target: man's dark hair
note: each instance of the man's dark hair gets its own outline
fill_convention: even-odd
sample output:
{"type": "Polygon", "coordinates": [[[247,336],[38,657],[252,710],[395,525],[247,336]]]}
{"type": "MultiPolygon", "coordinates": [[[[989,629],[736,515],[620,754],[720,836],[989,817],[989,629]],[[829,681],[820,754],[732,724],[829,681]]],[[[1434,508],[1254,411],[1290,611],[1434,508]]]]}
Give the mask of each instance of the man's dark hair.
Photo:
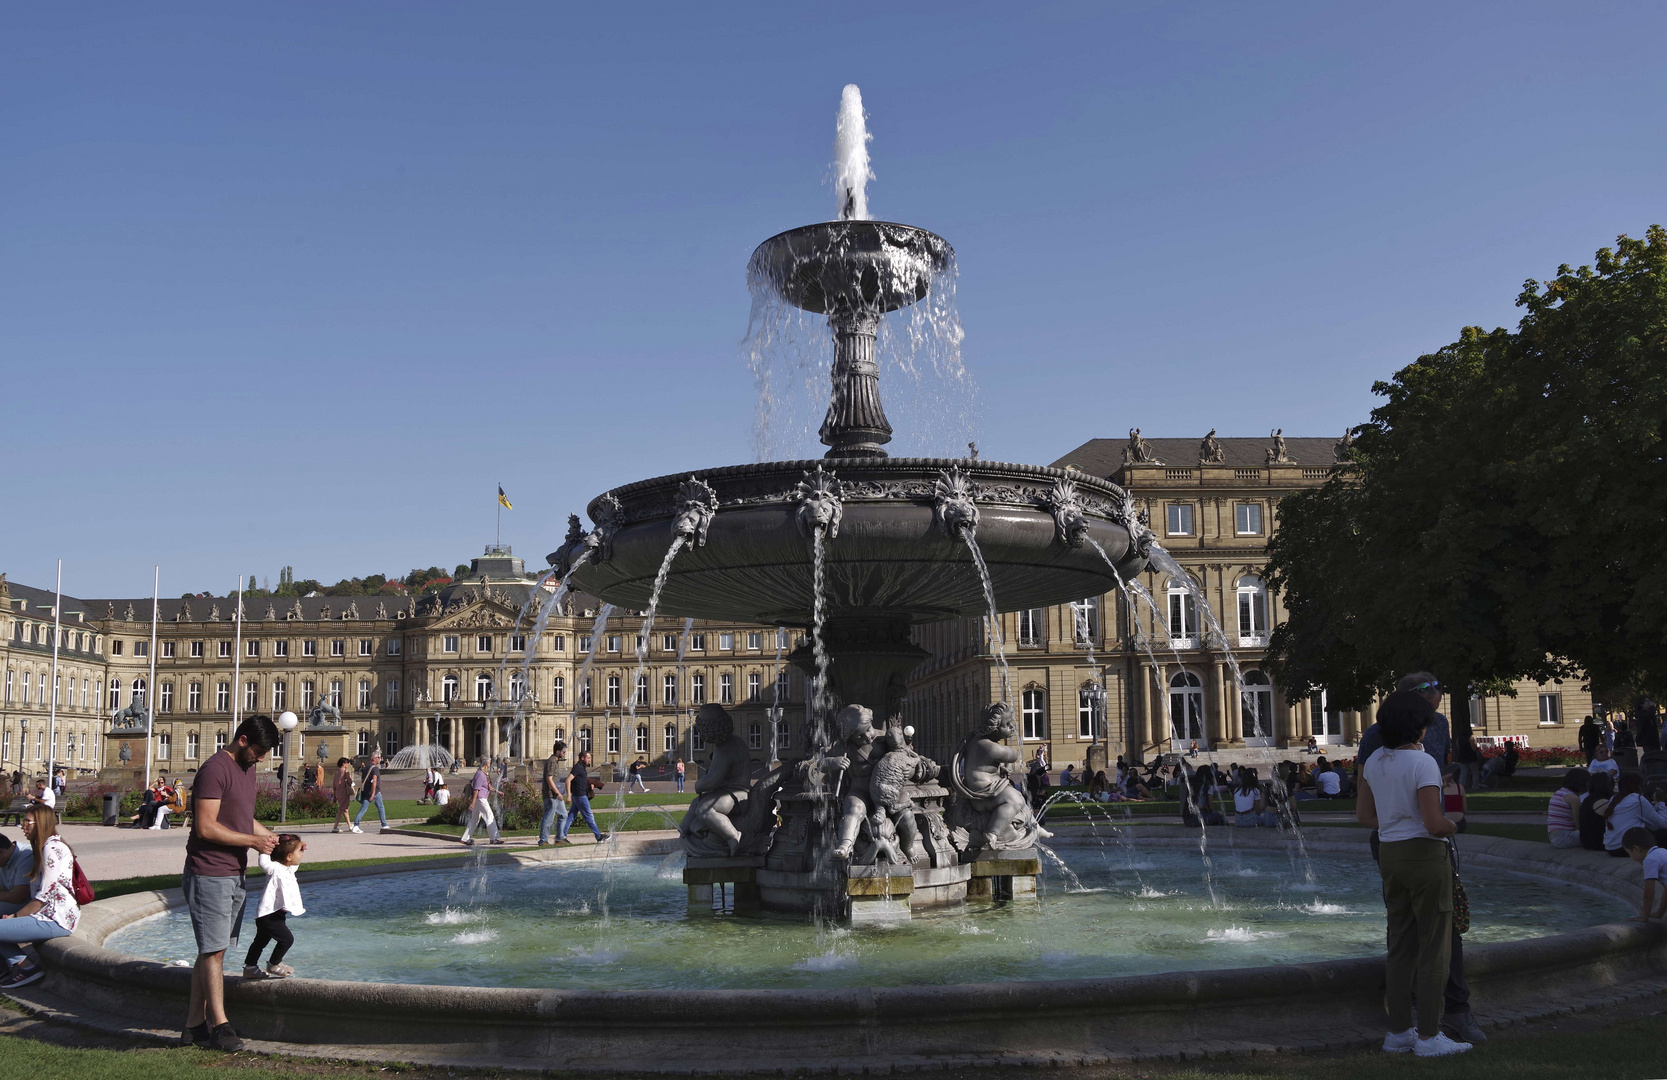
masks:
{"type": "Polygon", "coordinates": [[[1422,671],[1406,675],[1397,681],[1396,687],[1397,691],[1433,692],[1439,695],[1442,689],[1440,682],[1434,674],[1426,671],[1422,671]]]}
{"type": "Polygon", "coordinates": [[[558,739],[553,744],[553,753],[559,755],[565,752],[567,748],[566,742],[558,739]]]}
{"type": "Polygon", "coordinates": [[[1383,745],[1387,748],[1396,748],[1419,740],[1434,718],[1434,708],[1420,691],[1398,690],[1385,699],[1375,716],[1383,737],[1383,745]]]}
{"type": "Polygon", "coordinates": [[[5,851],[11,849],[14,845],[14,841],[5,833],[0,833],[0,851],[5,851]]]}
{"type": "Polygon", "coordinates": [[[265,715],[256,715],[245,718],[233,734],[233,743],[240,739],[245,739],[250,747],[266,751],[276,748],[280,743],[280,732],[270,717],[265,715]]]}
{"type": "Polygon", "coordinates": [[[1588,794],[1591,800],[1607,799],[1613,796],[1615,787],[1613,776],[1607,771],[1600,771],[1589,776],[1588,794]]]}
{"type": "Polygon", "coordinates": [[[1635,826],[1626,830],[1622,837],[1621,846],[1623,850],[1638,848],[1646,850],[1656,846],[1653,833],[1648,829],[1642,826],[1635,826]]]}
{"type": "Polygon", "coordinates": [[[1583,794],[1588,790],[1590,775],[1585,768],[1572,768],[1567,771],[1563,780],[1563,786],[1575,794],[1583,794]]]}

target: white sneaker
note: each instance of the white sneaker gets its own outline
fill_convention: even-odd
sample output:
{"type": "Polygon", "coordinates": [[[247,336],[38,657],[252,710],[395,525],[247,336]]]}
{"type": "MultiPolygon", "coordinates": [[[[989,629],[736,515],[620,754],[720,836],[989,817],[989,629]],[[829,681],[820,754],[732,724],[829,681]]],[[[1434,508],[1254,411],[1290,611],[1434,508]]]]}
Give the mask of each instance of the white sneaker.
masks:
{"type": "Polygon", "coordinates": [[[350,832],[356,834],[360,834],[364,831],[358,826],[354,825],[350,827],[350,832]]]}
{"type": "Polygon", "coordinates": [[[1382,1051],[1388,1053],[1413,1052],[1418,1041],[1415,1027],[1399,1033],[1392,1032],[1385,1035],[1382,1046],[1382,1051]]]}
{"type": "Polygon", "coordinates": [[[1421,1057],[1447,1056],[1466,1052],[1472,1048],[1472,1044],[1464,1042],[1457,1042],[1445,1034],[1439,1033],[1430,1039],[1418,1038],[1416,1042],[1415,1051],[1416,1056],[1421,1057]]]}

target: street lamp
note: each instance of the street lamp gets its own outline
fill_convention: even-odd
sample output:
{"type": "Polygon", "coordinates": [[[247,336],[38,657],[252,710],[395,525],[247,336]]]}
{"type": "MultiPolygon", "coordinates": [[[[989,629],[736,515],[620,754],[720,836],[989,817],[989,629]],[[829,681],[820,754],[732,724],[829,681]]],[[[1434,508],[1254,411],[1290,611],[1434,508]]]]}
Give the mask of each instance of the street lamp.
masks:
{"type": "Polygon", "coordinates": [[[282,741],[281,758],[279,767],[280,797],[280,823],[287,823],[287,784],[289,753],[289,733],[298,726],[298,716],[293,711],[286,711],[277,716],[276,725],[280,729],[282,741]]]}

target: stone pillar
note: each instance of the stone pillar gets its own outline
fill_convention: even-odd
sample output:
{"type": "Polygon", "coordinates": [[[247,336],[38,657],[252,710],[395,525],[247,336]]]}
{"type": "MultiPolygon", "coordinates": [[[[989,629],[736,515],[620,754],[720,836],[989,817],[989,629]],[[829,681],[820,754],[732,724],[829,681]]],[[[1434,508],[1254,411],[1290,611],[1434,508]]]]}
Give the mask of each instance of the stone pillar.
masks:
{"type": "Polygon", "coordinates": [[[1225,663],[1218,661],[1215,665],[1215,678],[1214,682],[1216,725],[1218,732],[1214,741],[1218,744],[1236,741],[1230,723],[1226,690],[1225,663]]]}
{"type": "Polygon", "coordinates": [[[892,429],[883,411],[878,388],[879,369],[875,359],[875,348],[879,319],[878,312],[845,310],[830,315],[835,342],[831,400],[820,434],[821,441],[830,448],[826,457],[888,456],[882,446],[892,438],[892,429]]]}

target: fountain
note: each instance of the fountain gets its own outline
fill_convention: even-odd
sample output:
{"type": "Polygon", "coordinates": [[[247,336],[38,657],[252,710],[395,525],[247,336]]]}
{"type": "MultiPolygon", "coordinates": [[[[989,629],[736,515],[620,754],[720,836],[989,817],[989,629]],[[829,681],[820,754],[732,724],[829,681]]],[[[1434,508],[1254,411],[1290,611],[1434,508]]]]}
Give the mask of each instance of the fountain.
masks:
{"type": "MultiPolygon", "coordinates": [[[[729,619],[804,629],[808,641],[789,658],[811,676],[815,703],[800,755],[750,782],[717,751],[684,827],[692,910],[707,906],[713,884],[733,885],[738,908],[800,911],[860,920],[906,918],[909,910],[1031,888],[1038,865],[1030,808],[995,792],[1006,779],[993,760],[987,735],[1011,725],[987,714],[947,771],[909,746],[897,721],[907,674],[928,655],[910,639],[914,625],[1051,605],[1106,591],[1142,570],[1146,552],[1131,536],[1128,498],[1116,484],[1079,473],[982,459],[891,458],[885,447],[894,434],[882,402],[876,345],[885,315],[921,302],[954,256],[948,242],[923,228],[866,218],[867,139],[855,86],[842,100],[838,152],[839,218],[782,232],[758,245],[747,270],[754,292],[826,318],[833,345],[829,400],[819,434],[827,450],[821,460],[767,462],[675,474],[617,487],[589,503],[590,531],[575,530],[549,560],[555,573],[611,605],[684,618],[729,619]]],[[[727,745],[730,721],[720,706],[702,712],[702,738],[727,745]]]]}

